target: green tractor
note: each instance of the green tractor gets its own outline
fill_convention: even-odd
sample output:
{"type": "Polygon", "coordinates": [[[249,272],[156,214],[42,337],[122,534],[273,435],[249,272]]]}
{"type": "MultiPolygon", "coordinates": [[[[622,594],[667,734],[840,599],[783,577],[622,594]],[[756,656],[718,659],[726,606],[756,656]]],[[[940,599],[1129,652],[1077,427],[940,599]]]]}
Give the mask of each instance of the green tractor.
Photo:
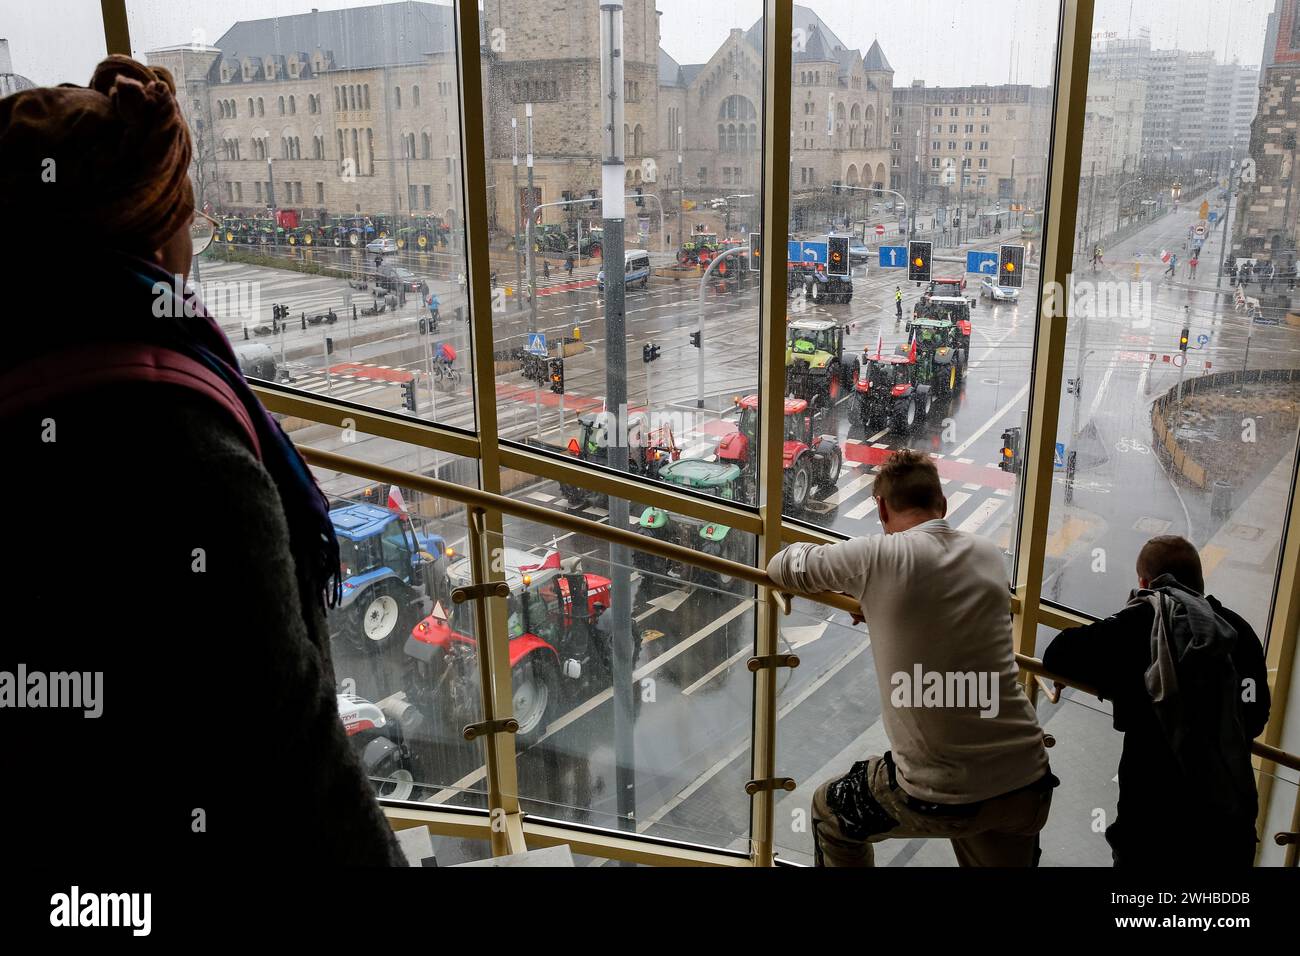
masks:
{"type": "Polygon", "coordinates": [[[797,319],[789,323],[787,330],[786,369],[786,396],[807,400],[814,416],[834,408],[844,394],[852,390],[858,376],[858,356],[844,350],[844,338],[848,328],[830,320],[818,319],[797,319]]]}
{"type": "Polygon", "coordinates": [[[286,231],[285,240],[290,247],[296,247],[310,248],[317,244],[323,231],[317,221],[303,219],[296,228],[286,231]]]}
{"type": "Polygon", "coordinates": [[[410,248],[420,252],[428,252],[434,244],[437,234],[437,228],[433,217],[423,216],[412,216],[409,221],[397,230],[395,238],[398,249],[403,250],[410,248]]]}
{"type": "MultiPolygon", "coordinates": [[[[662,509],[648,506],[638,520],[638,529],[649,537],[741,563],[749,563],[751,555],[742,534],[725,525],[672,514],[662,509]]],[[[735,464],[684,458],[664,465],[659,470],[659,480],[732,501],[739,501],[743,490],[741,468],[735,464]]],[[[735,591],[746,587],[741,580],[670,561],[653,554],[637,551],[634,555],[634,564],[643,574],[678,578],[709,587],[735,591]]]]}
{"type": "Polygon", "coordinates": [[[936,394],[945,397],[955,394],[965,379],[968,350],[968,344],[961,334],[960,328],[949,318],[913,318],[907,324],[907,334],[916,339],[919,355],[928,357],[933,367],[930,374],[936,394]]]}

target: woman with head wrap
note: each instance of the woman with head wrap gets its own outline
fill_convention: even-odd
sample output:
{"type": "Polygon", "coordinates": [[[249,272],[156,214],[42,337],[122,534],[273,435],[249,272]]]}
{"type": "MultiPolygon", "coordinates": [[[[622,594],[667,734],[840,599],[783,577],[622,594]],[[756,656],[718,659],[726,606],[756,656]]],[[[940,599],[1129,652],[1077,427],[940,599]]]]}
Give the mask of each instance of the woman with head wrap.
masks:
{"type": "Polygon", "coordinates": [[[169,72],[114,55],[99,64],[89,85],[31,89],[0,99],[0,220],[23,244],[13,243],[0,366],[0,440],[8,453],[2,500],[9,508],[0,574],[12,590],[0,650],[0,758],[10,778],[0,797],[8,860],[19,864],[44,860],[239,865],[277,857],[293,863],[401,864],[402,856],[339,722],[325,613],[339,594],[339,555],[324,497],[293,445],[249,390],[223,332],[184,286],[193,255],[192,233],[209,242],[212,228],[196,210],[189,175],[192,145],[169,72]]]}

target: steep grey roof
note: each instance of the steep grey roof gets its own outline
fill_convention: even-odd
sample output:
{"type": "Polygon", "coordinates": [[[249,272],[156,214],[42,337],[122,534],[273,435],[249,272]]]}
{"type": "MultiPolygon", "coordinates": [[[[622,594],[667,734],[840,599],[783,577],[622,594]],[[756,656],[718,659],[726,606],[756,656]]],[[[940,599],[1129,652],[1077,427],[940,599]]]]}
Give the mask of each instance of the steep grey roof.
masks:
{"type": "Polygon", "coordinates": [[[894,72],[877,40],[873,40],[873,44],[869,49],[864,60],[864,69],[869,72],[894,72]]]}
{"type": "Polygon", "coordinates": [[[687,64],[680,67],[682,81],[683,85],[689,85],[704,68],[708,64],[687,64]]]}
{"type": "MultiPolygon", "coordinates": [[[[793,24],[796,29],[802,29],[806,40],[804,49],[791,55],[794,63],[835,61],[845,73],[856,70],[862,58],[858,50],[847,46],[812,9],[796,3],[793,8],[793,24]]],[[[755,49],[761,52],[763,36],[763,23],[761,19],[746,32],[746,38],[755,49]]],[[[880,60],[884,61],[883,51],[879,53],[880,60]]],[[[886,62],[885,69],[892,71],[886,62]]]]}
{"type": "Polygon", "coordinates": [[[406,0],[399,2],[237,22],[214,43],[226,56],[237,59],[295,52],[332,51],[336,68],[359,69],[422,62],[425,54],[454,51],[455,41],[452,7],[444,5],[406,0]]]}
{"type": "Polygon", "coordinates": [[[681,81],[680,72],[680,64],[661,47],[658,51],[658,85],[663,86],[672,86],[679,85],[681,81]]]}

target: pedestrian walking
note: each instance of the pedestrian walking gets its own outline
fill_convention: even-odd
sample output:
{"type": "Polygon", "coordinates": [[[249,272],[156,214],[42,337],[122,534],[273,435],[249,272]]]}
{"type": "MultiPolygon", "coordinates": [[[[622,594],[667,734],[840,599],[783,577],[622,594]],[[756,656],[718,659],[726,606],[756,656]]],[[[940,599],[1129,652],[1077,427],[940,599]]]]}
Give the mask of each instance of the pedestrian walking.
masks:
{"type": "Polygon", "coordinates": [[[549,260],[543,260],[543,278],[549,281],[550,275],[549,260]]]}
{"type": "Polygon", "coordinates": [[[1167,267],[1164,274],[1167,277],[1172,277],[1176,274],[1177,260],[1177,256],[1171,253],[1167,267]]]}
{"type": "Polygon", "coordinates": [[[568,255],[566,258],[564,267],[566,272],[567,277],[571,278],[574,270],[574,260],[572,255],[568,255]]]}
{"type": "Polygon", "coordinates": [[[1199,258],[1194,254],[1189,262],[1190,278],[1195,281],[1197,269],[1199,262],[1199,258]]]}

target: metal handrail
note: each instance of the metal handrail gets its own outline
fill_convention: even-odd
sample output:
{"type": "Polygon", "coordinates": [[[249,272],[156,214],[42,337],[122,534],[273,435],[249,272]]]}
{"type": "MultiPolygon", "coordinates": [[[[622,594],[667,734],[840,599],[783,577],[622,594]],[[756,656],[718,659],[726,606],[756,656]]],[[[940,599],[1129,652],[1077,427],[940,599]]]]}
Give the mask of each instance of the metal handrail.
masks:
{"type": "MultiPolygon", "coordinates": [[[[781,594],[789,592],[760,569],[623,529],[609,526],[533,504],[435,478],[415,474],[304,445],[298,445],[298,450],[310,465],[401,486],[478,508],[493,509],[503,513],[585,535],[740,580],[781,594]]],[[[1045,680],[1076,689],[1099,699],[1102,695],[1097,689],[1046,670],[1040,659],[1017,653],[1014,660],[1021,669],[1045,680]]],[[[797,596],[853,614],[862,612],[858,602],[846,594],[831,592],[808,593],[794,592],[797,596]]],[[[1262,758],[1300,772],[1300,756],[1254,740],[1251,752],[1262,758]]],[[[781,597],[777,599],[784,609],[787,604],[781,597]]]]}

